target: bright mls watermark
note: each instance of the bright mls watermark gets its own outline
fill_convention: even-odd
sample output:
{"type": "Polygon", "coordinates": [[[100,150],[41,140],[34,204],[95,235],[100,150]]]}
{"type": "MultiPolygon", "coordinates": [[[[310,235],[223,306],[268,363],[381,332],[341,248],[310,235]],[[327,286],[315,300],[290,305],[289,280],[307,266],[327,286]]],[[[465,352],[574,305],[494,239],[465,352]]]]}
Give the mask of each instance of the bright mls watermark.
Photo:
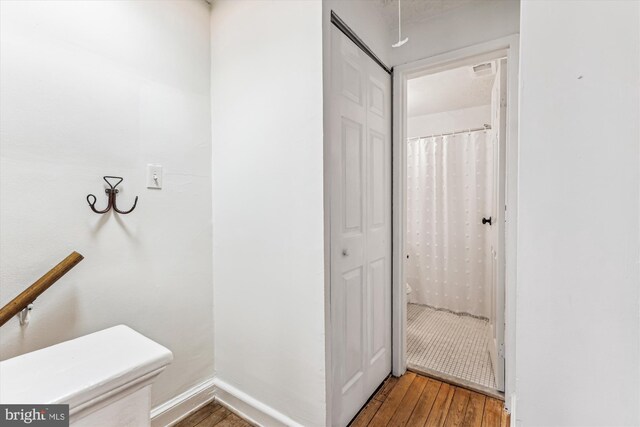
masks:
{"type": "Polygon", "coordinates": [[[44,405],[13,404],[9,405],[1,404],[0,407],[0,427],[34,426],[35,427],[69,427],[69,405],[60,404],[44,405]]]}

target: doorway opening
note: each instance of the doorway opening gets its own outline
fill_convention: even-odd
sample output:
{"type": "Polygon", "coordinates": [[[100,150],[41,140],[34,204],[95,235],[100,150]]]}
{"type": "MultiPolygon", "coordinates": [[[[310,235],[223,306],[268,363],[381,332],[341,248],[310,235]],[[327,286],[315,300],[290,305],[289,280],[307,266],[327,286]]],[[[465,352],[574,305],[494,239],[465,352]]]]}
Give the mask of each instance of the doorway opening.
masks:
{"type": "Polygon", "coordinates": [[[466,65],[409,79],[407,85],[406,245],[407,337],[407,368],[487,391],[504,391],[503,376],[495,374],[505,366],[496,359],[502,357],[498,348],[503,339],[496,337],[497,258],[499,251],[498,221],[500,182],[500,161],[499,140],[501,97],[506,88],[500,86],[506,63],[503,57],[473,65],[466,65]]]}
{"type": "Polygon", "coordinates": [[[507,164],[509,139],[513,139],[513,111],[508,118],[509,63],[513,62],[509,47],[498,49],[479,46],[395,68],[394,85],[395,97],[394,180],[394,374],[399,375],[408,369],[502,398],[507,388],[505,370],[506,281],[507,213],[507,164]]]}

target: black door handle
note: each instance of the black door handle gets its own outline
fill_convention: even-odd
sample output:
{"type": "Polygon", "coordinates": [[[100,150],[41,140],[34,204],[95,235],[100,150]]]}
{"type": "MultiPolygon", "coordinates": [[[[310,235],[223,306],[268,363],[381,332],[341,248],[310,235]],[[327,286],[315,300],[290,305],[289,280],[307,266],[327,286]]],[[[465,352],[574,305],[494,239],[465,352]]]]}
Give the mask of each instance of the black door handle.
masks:
{"type": "Polygon", "coordinates": [[[482,220],[482,224],[487,224],[492,225],[492,219],[490,216],[487,220],[487,218],[483,218],[482,220]]]}

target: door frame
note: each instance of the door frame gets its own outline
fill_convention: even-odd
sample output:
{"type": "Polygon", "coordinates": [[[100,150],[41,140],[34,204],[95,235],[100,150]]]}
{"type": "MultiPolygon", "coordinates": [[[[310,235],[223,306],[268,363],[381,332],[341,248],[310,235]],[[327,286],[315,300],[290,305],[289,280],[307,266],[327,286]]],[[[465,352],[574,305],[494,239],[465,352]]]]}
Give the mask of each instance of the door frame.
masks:
{"type": "Polygon", "coordinates": [[[393,105],[392,154],[393,160],[392,183],[392,204],[393,208],[392,235],[392,372],[395,377],[405,373],[407,368],[406,345],[407,299],[405,287],[406,279],[405,265],[406,211],[406,184],[407,168],[406,147],[407,125],[405,106],[407,98],[407,80],[420,76],[496,58],[501,54],[507,58],[507,105],[505,179],[505,230],[504,242],[505,258],[503,267],[505,271],[505,338],[505,405],[508,410],[512,409],[512,402],[515,395],[515,367],[516,285],[517,194],[518,176],[518,113],[519,35],[515,34],[483,43],[452,51],[394,67],[392,90],[393,105]]]}

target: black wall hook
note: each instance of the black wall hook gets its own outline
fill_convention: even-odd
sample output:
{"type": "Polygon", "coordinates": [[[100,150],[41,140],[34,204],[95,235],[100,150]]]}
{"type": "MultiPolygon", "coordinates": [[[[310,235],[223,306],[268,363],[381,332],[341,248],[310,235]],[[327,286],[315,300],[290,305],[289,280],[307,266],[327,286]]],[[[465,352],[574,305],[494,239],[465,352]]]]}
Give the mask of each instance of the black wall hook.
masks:
{"type": "Polygon", "coordinates": [[[107,212],[113,208],[113,210],[120,214],[128,214],[132,212],[135,208],[138,200],[138,196],[135,197],[134,203],[132,207],[127,211],[123,211],[118,208],[116,204],[116,195],[119,191],[116,187],[123,181],[123,177],[109,176],[104,176],[103,179],[109,186],[110,188],[105,189],[105,193],[107,194],[108,198],[108,203],[107,207],[103,210],[99,210],[95,208],[97,200],[96,196],[92,194],[87,195],[87,201],[92,211],[99,214],[103,214],[107,212]],[[108,179],[114,179],[118,180],[113,186],[108,179]]]}

